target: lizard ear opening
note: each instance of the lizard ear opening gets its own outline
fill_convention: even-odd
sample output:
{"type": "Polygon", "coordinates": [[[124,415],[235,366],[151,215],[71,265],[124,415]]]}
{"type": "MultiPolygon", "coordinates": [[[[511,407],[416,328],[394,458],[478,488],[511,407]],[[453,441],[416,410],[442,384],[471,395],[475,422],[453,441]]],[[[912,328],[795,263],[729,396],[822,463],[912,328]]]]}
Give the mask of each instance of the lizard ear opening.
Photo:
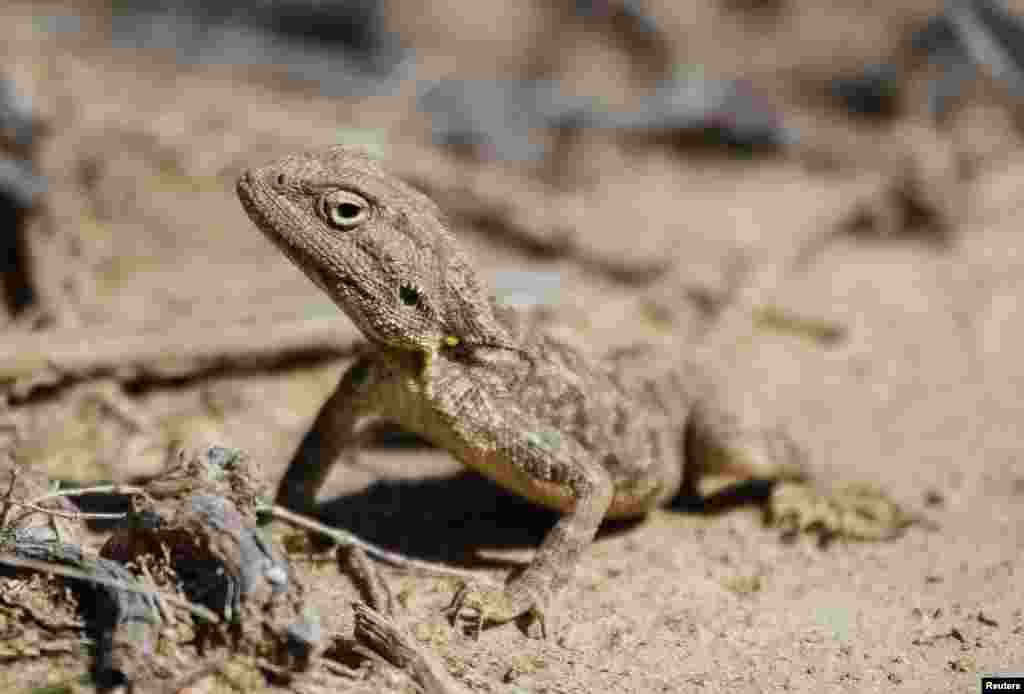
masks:
{"type": "Polygon", "coordinates": [[[420,292],[415,288],[409,285],[402,285],[399,290],[399,297],[403,304],[407,306],[414,306],[420,303],[420,292]]]}

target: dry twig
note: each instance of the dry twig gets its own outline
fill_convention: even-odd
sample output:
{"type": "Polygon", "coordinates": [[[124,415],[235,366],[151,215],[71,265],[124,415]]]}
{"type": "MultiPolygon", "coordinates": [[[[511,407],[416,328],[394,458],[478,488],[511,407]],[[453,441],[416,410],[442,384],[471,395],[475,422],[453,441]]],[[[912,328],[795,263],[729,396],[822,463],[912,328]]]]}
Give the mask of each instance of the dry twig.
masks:
{"type": "Polygon", "coordinates": [[[145,326],[131,325],[109,325],[26,333],[7,332],[0,350],[0,397],[7,393],[21,399],[38,387],[70,380],[108,375],[122,381],[142,377],[178,378],[204,372],[214,367],[239,366],[277,362],[302,355],[317,354],[339,356],[349,353],[360,338],[354,326],[339,313],[325,316],[268,315],[265,319],[242,318],[233,323],[209,320],[145,326]]]}
{"type": "Polygon", "coordinates": [[[426,561],[414,559],[376,546],[346,531],[328,527],[312,519],[293,512],[276,505],[270,508],[270,513],[274,518],[322,535],[341,545],[356,547],[378,560],[407,572],[454,578],[462,580],[474,580],[478,577],[472,572],[460,570],[426,561]]]}
{"type": "Polygon", "coordinates": [[[402,628],[362,603],[353,603],[355,618],[355,627],[354,634],[357,641],[385,659],[394,666],[406,671],[427,694],[465,694],[468,690],[452,678],[450,674],[432,657],[422,650],[413,638],[402,628]]]}

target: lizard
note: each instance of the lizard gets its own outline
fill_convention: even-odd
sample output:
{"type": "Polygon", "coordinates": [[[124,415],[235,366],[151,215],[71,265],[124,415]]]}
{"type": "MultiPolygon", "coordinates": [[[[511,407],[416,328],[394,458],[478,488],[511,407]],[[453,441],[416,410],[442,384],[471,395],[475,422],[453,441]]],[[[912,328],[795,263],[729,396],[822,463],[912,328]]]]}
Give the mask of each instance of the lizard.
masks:
{"type": "MultiPolygon", "coordinates": [[[[252,223],[355,323],[371,346],[349,366],[299,445],[277,490],[277,504],[300,511],[311,511],[329,469],[340,460],[352,461],[362,423],[379,417],[425,439],[508,490],[560,514],[526,567],[501,584],[465,580],[447,610],[452,620],[475,620],[477,628],[523,618],[545,630],[545,617],[557,595],[571,582],[575,567],[604,519],[640,517],[678,497],[699,499],[698,481],[711,472],[740,480],[800,482],[809,478],[800,448],[783,431],[746,429],[696,361],[675,355],[654,356],[646,350],[623,350],[604,357],[593,355],[518,308],[501,305],[488,291],[436,204],[360,150],[340,145],[291,155],[243,172],[235,188],[252,223]]],[[[885,494],[856,489],[836,496],[769,494],[777,517],[859,539],[893,538],[907,523],[905,514],[885,494]]]]}

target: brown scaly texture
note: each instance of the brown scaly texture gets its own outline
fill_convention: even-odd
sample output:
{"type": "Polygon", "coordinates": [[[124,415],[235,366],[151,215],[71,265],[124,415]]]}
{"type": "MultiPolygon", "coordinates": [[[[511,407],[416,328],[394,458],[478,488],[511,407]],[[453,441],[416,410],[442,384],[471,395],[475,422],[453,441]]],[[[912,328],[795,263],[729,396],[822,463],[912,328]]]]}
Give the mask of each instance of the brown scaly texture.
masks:
{"type": "MultiPolygon", "coordinates": [[[[278,502],[297,509],[310,509],[331,465],[352,453],[361,421],[381,416],[427,439],[507,489],[564,514],[546,536],[529,566],[503,586],[472,584],[461,588],[451,606],[453,618],[470,617],[479,623],[508,621],[526,612],[541,619],[555,594],[571,580],[575,565],[604,518],[639,516],[683,493],[695,496],[697,479],[706,472],[726,473],[739,479],[795,480],[803,477],[799,451],[785,435],[748,426],[716,396],[712,383],[693,362],[640,348],[597,360],[490,298],[432,200],[393,177],[365,154],[342,146],[292,155],[242,174],[236,190],[254,224],[351,318],[374,347],[351,366],[298,449],[278,492],[278,502]]],[[[885,496],[864,492],[826,497],[803,485],[786,484],[777,513],[790,526],[867,539],[891,538],[908,519],[885,496]]]]}

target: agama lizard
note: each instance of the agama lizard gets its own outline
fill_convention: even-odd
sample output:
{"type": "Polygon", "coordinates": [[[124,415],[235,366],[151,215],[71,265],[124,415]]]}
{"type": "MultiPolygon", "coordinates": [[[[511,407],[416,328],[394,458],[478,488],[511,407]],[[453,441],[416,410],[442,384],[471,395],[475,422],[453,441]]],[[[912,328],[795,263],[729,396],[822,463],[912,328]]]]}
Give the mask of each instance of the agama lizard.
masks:
{"type": "MultiPolygon", "coordinates": [[[[295,454],[278,491],[278,503],[299,510],[310,510],[332,464],[352,455],[361,422],[383,417],[435,444],[504,488],[563,515],[547,534],[529,566],[501,586],[470,582],[458,591],[449,610],[453,617],[500,624],[526,614],[541,621],[554,596],[571,581],[575,566],[604,518],[638,517],[682,494],[697,496],[697,482],[706,472],[726,473],[738,479],[804,479],[802,459],[791,440],[775,431],[746,430],[695,365],[682,357],[623,351],[599,361],[521,313],[492,299],[433,201],[388,173],[364,153],[340,146],[291,156],[245,172],[237,183],[238,196],[254,224],[350,317],[372,346],[350,366],[295,454]]],[[[770,497],[781,515],[834,532],[873,540],[896,534],[907,518],[885,496],[856,492],[829,498],[812,493],[807,504],[777,494],[770,497]]]]}

